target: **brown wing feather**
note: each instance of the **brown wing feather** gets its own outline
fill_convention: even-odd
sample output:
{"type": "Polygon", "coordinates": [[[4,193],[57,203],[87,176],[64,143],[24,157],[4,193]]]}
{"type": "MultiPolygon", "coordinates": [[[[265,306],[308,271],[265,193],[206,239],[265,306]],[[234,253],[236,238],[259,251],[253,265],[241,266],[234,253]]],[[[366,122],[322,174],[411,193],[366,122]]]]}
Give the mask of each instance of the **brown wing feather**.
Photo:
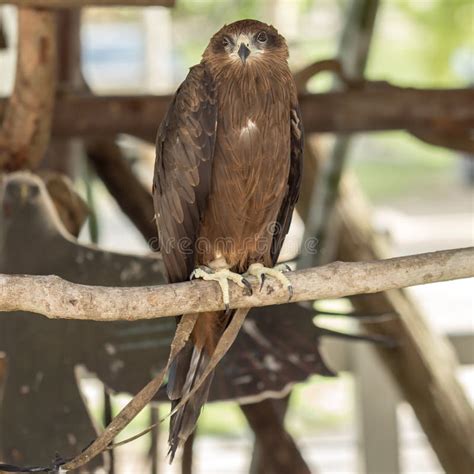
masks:
{"type": "Polygon", "coordinates": [[[211,77],[203,64],[192,67],[187,77],[178,90],[158,131],[153,188],[153,196],[163,260],[168,274],[168,281],[175,282],[186,280],[195,265],[194,245],[198,236],[200,223],[205,210],[210,187],[216,132],[217,114],[215,86],[211,77]]]}
{"type": "Polygon", "coordinates": [[[288,232],[291,223],[293,211],[299,196],[303,163],[303,156],[304,138],[303,127],[299,107],[297,104],[291,108],[290,116],[291,138],[290,147],[290,166],[286,193],[284,198],[278,215],[272,245],[271,256],[274,266],[276,263],[279,255],[285,238],[288,232]]]}

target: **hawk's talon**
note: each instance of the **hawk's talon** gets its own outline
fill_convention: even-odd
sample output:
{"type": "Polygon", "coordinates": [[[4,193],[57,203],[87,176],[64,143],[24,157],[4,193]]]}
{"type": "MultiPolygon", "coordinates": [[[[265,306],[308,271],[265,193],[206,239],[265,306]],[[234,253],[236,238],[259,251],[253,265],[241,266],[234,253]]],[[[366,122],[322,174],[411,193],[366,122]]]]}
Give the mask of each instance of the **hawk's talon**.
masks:
{"type": "Polygon", "coordinates": [[[190,280],[197,279],[201,279],[209,281],[214,281],[218,282],[221,289],[224,306],[226,311],[228,311],[230,307],[230,303],[229,280],[232,281],[245,290],[248,296],[252,294],[252,288],[250,283],[240,274],[233,272],[226,268],[215,269],[202,265],[193,270],[190,276],[190,280]]]}
{"type": "Polygon", "coordinates": [[[288,291],[289,297],[288,302],[292,299],[294,293],[292,284],[289,280],[283,273],[291,271],[291,267],[289,265],[285,264],[276,265],[275,267],[271,268],[266,267],[260,263],[255,263],[250,265],[245,275],[252,275],[256,277],[260,282],[260,291],[262,290],[266,277],[269,276],[279,281],[282,285],[286,286],[288,291]]]}
{"type": "Polygon", "coordinates": [[[202,278],[204,277],[200,275],[207,274],[212,274],[213,270],[207,266],[201,265],[194,269],[190,275],[189,279],[191,281],[195,279],[202,278]]]}
{"type": "Polygon", "coordinates": [[[249,281],[244,277],[243,277],[241,281],[245,286],[247,291],[246,292],[248,296],[251,296],[253,294],[253,290],[251,285],[249,281]]]}

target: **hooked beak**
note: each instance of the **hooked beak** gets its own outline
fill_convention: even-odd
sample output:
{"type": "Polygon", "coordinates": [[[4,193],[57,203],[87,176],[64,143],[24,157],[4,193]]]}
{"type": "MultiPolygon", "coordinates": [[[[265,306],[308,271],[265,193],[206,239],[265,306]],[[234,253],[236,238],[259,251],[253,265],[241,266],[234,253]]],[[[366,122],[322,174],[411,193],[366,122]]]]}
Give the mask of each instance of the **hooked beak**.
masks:
{"type": "Polygon", "coordinates": [[[241,43],[238,52],[238,54],[243,64],[245,64],[246,60],[250,54],[250,51],[248,47],[243,43],[241,43]]]}

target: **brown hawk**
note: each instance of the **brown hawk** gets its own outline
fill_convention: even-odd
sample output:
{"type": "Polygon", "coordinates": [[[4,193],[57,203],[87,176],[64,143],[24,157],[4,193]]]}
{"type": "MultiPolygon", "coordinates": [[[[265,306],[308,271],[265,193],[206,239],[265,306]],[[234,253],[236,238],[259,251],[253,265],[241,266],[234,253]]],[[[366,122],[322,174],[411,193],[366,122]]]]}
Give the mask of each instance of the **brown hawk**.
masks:
{"type": "MultiPolygon", "coordinates": [[[[288,49],[284,38],[271,26],[255,20],[243,20],[225,26],[212,37],[199,64],[191,68],[187,77],[178,89],[158,132],[153,192],[155,209],[163,260],[169,282],[179,282],[194,277],[218,281],[221,286],[225,305],[229,305],[228,280],[250,290],[245,275],[254,275],[262,280],[267,275],[277,279],[287,286],[291,296],[291,286],[279,267],[275,267],[285,237],[289,228],[301,181],[303,134],[295,84],[287,63],[288,49]]],[[[233,310],[200,314],[190,340],[173,363],[168,382],[168,395],[174,407],[190,391],[209,361],[220,337],[233,315],[233,310]]],[[[193,431],[202,406],[206,401],[212,376],[191,397],[172,417],[170,431],[170,452],[172,458],[177,448],[193,431]]]]}

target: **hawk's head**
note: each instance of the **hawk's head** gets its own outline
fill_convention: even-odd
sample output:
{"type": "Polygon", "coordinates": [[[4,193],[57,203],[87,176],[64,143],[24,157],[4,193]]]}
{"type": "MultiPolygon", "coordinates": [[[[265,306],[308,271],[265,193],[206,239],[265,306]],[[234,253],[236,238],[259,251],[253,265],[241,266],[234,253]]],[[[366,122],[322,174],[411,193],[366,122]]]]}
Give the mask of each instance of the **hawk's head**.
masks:
{"type": "Polygon", "coordinates": [[[264,23],[256,20],[240,20],[229,25],[225,25],[212,38],[202,57],[207,61],[227,63],[244,67],[265,63],[269,65],[273,62],[278,61],[286,61],[288,57],[288,50],[285,39],[278,32],[273,26],[264,23]]]}

